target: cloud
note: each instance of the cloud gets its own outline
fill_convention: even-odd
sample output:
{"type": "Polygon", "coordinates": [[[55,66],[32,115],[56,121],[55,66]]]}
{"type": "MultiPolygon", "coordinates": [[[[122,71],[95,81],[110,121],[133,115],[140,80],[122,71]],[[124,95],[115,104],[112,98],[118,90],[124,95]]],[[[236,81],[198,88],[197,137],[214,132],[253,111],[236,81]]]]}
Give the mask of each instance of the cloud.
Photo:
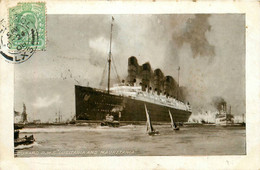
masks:
{"type": "Polygon", "coordinates": [[[91,49],[101,52],[99,53],[103,53],[106,54],[103,52],[107,52],[104,50],[108,48],[107,47],[109,43],[105,38],[100,36],[100,37],[95,38],[93,39],[89,39],[89,44],[90,48],[93,48],[91,49]]]}
{"type": "Polygon", "coordinates": [[[63,102],[60,100],[60,96],[58,95],[57,95],[53,97],[39,97],[37,98],[35,103],[33,105],[38,108],[43,108],[48,107],[55,104],[58,105],[56,104],[60,104],[63,102]]]}

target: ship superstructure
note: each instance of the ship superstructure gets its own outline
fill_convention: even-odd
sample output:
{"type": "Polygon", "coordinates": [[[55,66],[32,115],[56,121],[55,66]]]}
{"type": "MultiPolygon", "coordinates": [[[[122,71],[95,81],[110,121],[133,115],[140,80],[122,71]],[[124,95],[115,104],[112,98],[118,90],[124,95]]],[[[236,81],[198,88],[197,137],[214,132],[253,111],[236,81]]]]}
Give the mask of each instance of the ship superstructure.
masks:
{"type": "Polygon", "coordinates": [[[191,113],[191,107],[187,102],[186,104],[183,102],[171,97],[164,95],[163,96],[160,92],[159,96],[155,91],[147,91],[149,90],[144,91],[142,90],[142,86],[130,86],[126,84],[122,83],[123,84],[117,84],[113,87],[111,89],[110,88],[111,94],[116,95],[122,96],[141,101],[146,102],[152,103],[164,106],[186,111],[190,111],[191,113]]]}

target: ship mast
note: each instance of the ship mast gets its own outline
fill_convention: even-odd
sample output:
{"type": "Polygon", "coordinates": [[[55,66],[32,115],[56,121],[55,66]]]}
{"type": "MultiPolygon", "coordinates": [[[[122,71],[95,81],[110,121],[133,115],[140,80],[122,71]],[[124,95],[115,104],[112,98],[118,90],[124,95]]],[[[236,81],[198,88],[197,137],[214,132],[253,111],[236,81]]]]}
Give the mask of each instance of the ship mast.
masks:
{"type": "Polygon", "coordinates": [[[112,15],[111,29],[110,36],[110,48],[109,53],[108,66],[109,66],[108,69],[108,84],[107,89],[109,90],[107,91],[109,95],[110,91],[110,78],[111,64],[111,57],[112,53],[111,53],[112,39],[112,35],[113,23],[114,19],[112,15]]]}
{"type": "Polygon", "coordinates": [[[179,95],[178,97],[179,93],[179,78],[180,66],[178,68],[178,83],[177,96],[177,101],[178,99],[179,95]]]}

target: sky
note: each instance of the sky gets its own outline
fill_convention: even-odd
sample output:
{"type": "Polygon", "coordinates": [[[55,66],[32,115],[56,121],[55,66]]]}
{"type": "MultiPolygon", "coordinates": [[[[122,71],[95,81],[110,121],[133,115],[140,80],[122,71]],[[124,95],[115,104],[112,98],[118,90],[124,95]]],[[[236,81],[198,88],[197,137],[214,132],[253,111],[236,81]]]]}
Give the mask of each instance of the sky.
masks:
{"type": "MultiPolygon", "coordinates": [[[[172,14],[150,15],[114,15],[112,49],[112,58],[121,79],[125,79],[127,75],[127,61],[130,56],[136,56],[140,65],[149,61],[153,69],[160,68],[166,75],[170,75],[177,79],[178,69],[180,65],[180,86],[184,86],[187,90],[187,100],[191,103],[194,115],[208,110],[216,111],[214,104],[216,97],[225,100],[228,106],[232,105],[232,113],[236,115],[245,114],[245,16],[241,14],[200,14],[196,15],[190,14],[172,14]]],[[[79,85],[103,88],[107,78],[107,73],[103,74],[108,58],[111,15],[47,15],[47,39],[45,51],[37,51],[30,59],[23,63],[15,65],[15,110],[22,112],[23,102],[26,106],[29,120],[39,119],[43,122],[56,120],[56,113],[62,115],[63,120],[71,119],[75,113],[75,102],[74,85],[79,85]]],[[[115,69],[112,69],[112,81],[115,82],[116,78],[115,69]]]]}

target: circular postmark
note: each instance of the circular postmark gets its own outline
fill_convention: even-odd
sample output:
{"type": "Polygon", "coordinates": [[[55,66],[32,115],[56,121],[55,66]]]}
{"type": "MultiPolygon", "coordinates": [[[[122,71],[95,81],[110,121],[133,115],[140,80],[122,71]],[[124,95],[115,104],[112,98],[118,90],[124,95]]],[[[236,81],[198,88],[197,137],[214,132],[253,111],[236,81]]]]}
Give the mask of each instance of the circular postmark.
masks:
{"type": "Polygon", "coordinates": [[[0,55],[5,58],[6,61],[10,63],[15,63],[13,64],[21,63],[29,59],[35,52],[37,48],[38,38],[38,32],[34,24],[35,22],[30,17],[26,17],[22,15],[17,15],[14,19],[16,22],[16,24],[10,24],[8,30],[7,23],[4,19],[0,19],[0,55]]]}

